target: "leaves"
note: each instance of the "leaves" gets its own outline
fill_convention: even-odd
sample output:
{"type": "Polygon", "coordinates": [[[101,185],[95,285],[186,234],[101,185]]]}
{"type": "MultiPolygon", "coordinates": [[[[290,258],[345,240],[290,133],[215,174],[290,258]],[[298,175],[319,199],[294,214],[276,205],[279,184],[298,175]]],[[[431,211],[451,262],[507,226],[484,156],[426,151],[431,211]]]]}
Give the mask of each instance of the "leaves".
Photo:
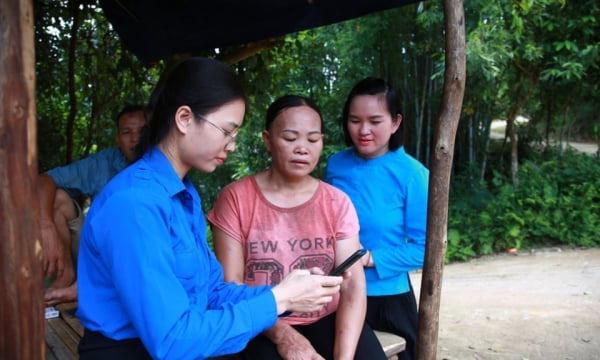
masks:
{"type": "MultiPolygon", "coordinates": [[[[464,184],[459,181],[453,181],[449,214],[449,234],[460,233],[460,239],[449,240],[449,246],[469,244],[477,254],[486,254],[492,251],[504,251],[509,248],[526,248],[554,244],[562,244],[572,246],[600,246],[600,167],[600,163],[591,156],[569,152],[564,154],[556,152],[544,159],[524,163],[520,169],[521,184],[517,190],[508,182],[507,177],[497,176],[494,189],[485,189],[484,184],[469,191],[459,190],[464,184]],[[482,197],[487,199],[486,203],[478,202],[482,197]]],[[[462,260],[461,255],[449,248],[447,253],[454,254],[450,259],[462,260]]]]}
{"type": "MultiPolygon", "coordinates": [[[[600,5],[597,1],[533,0],[502,1],[470,0],[465,2],[468,71],[463,114],[457,134],[454,154],[448,240],[448,259],[464,259],[477,254],[485,254],[507,247],[530,246],[549,241],[583,245],[597,244],[599,206],[597,162],[539,151],[539,145],[574,129],[590,135],[593,140],[600,141],[600,126],[597,121],[600,103],[600,5]],[[499,144],[489,140],[492,119],[505,118],[511,113],[529,115],[530,125],[519,129],[520,186],[516,189],[508,183],[507,156],[499,144]]],[[[234,153],[226,164],[210,175],[194,172],[192,176],[204,200],[204,210],[210,209],[218,191],[232,180],[264,169],[270,164],[260,134],[263,129],[265,109],[276,98],[289,92],[310,96],[320,105],[324,118],[325,147],[315,176],[321,176],[328,156],[344,147],[338,122],[346,95],[355,82],[366,76],[379,76],[390,80],[400,89],[407,132],[406,149],[426,165],[430,156],[432,129],[439,107],[444,78],[444,26],[441,2],[420,2],[415,4],[316,29],[286,35],[273,42],[275,46],[233,65],[243,79],[249,100],[244,126],[234,153]]],[[[72,136],[74,143],[72,158],[76,159],[114,144],[114,116],[125,103],[146,102],[164,66],[161,62],[152,68],[145,68],[120,41],[95,2],[82,2],[78,47],[69,47],[73,15],[67,1],[35,0],[35,16],[39,167],[41,171],[64,163],[67,156],[66,138],[72,136]],[[76,92],[76,113],[73,130],[67,128],[66,121],[73,106],[68,99],[68,80],[73,81],[76,92]],[[74,76],[69,80],[67,65],[71,50],[74,55],[74,76]]]]}

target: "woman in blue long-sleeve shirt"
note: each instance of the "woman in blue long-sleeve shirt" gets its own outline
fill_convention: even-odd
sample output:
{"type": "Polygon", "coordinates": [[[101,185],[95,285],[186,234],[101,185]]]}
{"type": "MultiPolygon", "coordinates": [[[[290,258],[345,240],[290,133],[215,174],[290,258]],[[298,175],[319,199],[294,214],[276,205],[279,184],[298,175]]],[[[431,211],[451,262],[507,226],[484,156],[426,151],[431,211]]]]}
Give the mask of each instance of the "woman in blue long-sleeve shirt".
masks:
{"type": "Polygon", "coordinates": [[[339,290],[342,278],[316,275],[306,270],[294,271],[275,287],[249,287],[224,282],[222,269],[206,243],[206,226],[199,196],[187,174],[192,167],[207,173],[215,170],[235,148],[235,140],[245,112],[245,97],[233,70],[218,61],[202,58],[191,58],[177,65],[152,101],[148,130],[142,135],[140,152],[143,156],[112,179],[93,202],[82,229],[78,268],[79,294],[77,315],[85,329],[79,348],[80,359],[201,359],[240,351],[251,338],[274,325],[278,315],[288,311],[317,311],[339,290]]]}
{"type": "Polygon", "coordinates": [[[417,305],[408,272],[422,267],[424,259],[429,172],[421,163],[406,153],[403,147],[403,120],[400,110],[398,93],[391,85],[382,79],[366,78],[357,83],[351,91],[345,104],[341,121],[346,143],[350,147],[330,157],[326,170],[325,180],[346,192],[352,200],[358,214],[360,227],[359,238],[362,245],[370,251],[362,258],[367,282],[367,311],[366,320],[373,329],[391,332],[403,336],[406,341],[406,350],[398,356],[404,359],[413,359],[418,327],[417,305]]]}

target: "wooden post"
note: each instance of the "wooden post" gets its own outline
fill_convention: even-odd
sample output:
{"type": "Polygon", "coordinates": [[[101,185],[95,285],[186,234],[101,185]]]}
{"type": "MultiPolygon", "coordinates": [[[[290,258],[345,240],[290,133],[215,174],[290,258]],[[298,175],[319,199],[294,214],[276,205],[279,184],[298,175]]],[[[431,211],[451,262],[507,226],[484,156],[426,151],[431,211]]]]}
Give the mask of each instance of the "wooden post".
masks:
{"type": "Polygon", "coordinates": [[[447,244],[447,229],[449,188],[456,133],[463,101],[466,73],[465,36],[464,12],[462,0],[443,0],[445,19],[445,77],[444,92],[440,111],[434,128],[434,147],[430,161],[430,172],[426,250],[421,285],[419,305],[419,325],[417,345],[417,359],[422,360],[436,360],[443,269],[447,244]]]}
{"type": "Polygon", "coordinates": [[[31,0],[0,0],[0,7],[0,280],[0,359],[45,359],[44,315],[39,220],[39,201],[36,194],[38,172],[36,146],[34,20],[31,0]]]}

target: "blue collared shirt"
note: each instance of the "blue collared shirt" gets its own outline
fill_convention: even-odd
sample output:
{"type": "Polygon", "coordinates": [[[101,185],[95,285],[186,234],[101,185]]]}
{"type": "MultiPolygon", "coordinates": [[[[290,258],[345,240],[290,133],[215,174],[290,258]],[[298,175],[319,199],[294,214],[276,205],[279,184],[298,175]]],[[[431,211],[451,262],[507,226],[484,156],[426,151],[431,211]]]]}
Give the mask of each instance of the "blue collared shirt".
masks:
{"type": "Polygon", "coordinates": [[[82,229],[78,268],[78,282],[79,300],[77,315],[86,329],[97,331],[112,339],[140,338],[152,357],[162,359],[198,359],[241,351],[251,338],[274,325],[277,315],[275,299],[269,287],[250,287],[223,282],[223,270],[206,242],[206,225],[198,194],[188,177],[181,181],[168,160],[159,149],[154,148],[141,159],[121,172],[111,180],[93,202],[82,229]]]}
{"type": "Polygon", "coordinates": [[[47,172],[53,179],[57,188],[61,188],[68,192],[71,197],[81,195],[85,195],[94,198],[102,189],[108,181],[127,166],[127,159],[118,147],[114,147],[97,152],[70,164],[52,169],[47,172]]]}

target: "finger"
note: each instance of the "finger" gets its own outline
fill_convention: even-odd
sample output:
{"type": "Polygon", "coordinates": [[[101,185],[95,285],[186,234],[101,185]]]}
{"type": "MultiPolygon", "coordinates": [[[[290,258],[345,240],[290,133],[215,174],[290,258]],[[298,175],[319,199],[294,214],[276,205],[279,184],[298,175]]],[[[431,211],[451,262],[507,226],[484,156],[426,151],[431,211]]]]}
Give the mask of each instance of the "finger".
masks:
{"type": "Polygon", "coordinates": [[[333,299],[333,297],[331,296],[325,296],[321,298],[319,302],[322,306],[323,305],[330,303],[333,299]]]}
{"type": "Polygon", "coordinates": [[[59,260],[57,260],[56,273],[57,271],[57,277],[61,277],[63,275],[65,268],[64,262],[59,260]]]}
{"type": "Polygon", "coordinates": [[[341,284],[343,280],[343,276],[322,276],[320,280],[321,282],[321,286],[324,287],[333,287],[337,286],[341,284]]]}
{"type": "Polygon", "coordinates": [[[316,267],[314,267],[310,269],[310,273],[314,275],[325,275],[324,271],[320,268],[316,267]]]}
{"type": "Polygon", "coordinates": [[[352,273],[351,270],[346,270],[342,275],[344,279],[344,280],[348,279],[352,277],[352,273]]]}
{"type": "Polygon", "coordinates": [[[322,287],[321,290],[321,296],[326,296],[331,297],[339,293],[341,286],[337,285],[339,286],[329,287],[322,287]]]}
{"type": "Polygon", "coordinates": [[[55,291],[51,290],[48,290],[44,295],[44,301],[46,306],[50,306],[54,305],[57,301],[54,295],[55,295],[55,291]]]}
{"type": "Polygon", "coordinates": [[[51,276],[54,275],[54,274],[56,270],[55,266],[55,262],[53,261],[49,261],[48,264],[47,270],[47,274],[51,276]]]}
{"type": "Polygon", "coordinates": [[[310,271],[306,269],[296,269],[292,271],[292,274],[299,275],[310,275],[310,271]]]}

